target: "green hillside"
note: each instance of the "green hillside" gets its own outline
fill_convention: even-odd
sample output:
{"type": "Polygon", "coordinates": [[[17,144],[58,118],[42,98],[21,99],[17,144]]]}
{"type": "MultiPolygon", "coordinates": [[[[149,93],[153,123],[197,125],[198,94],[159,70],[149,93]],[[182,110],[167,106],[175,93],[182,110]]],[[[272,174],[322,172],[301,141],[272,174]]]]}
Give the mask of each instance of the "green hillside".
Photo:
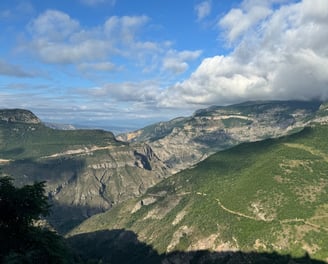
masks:
{"type": "Polygon", "coordinates": [[[77,149],[81,147],[93,146],[95,145],[99,146],[116,145],[122,145],[122,143],[118,143],[115,139],[112,133],[100,130],[57,130],[49,128],[40,123],[34,124],[18,123],[14,122],[10,123],[4,121],[0,121],[0,157],[3,159],[13,159],[38,158],[67,150],[77,149]]]}
{"type": "Polygon", "coordinates": [[[14,183],[19,186],[32,183],[36,181],[47,181],[46,188],[48,197],[53,205],[53,212],[48,219],[58,232],[64,233],[85,219],[92,215],[109,209],[114,205],[132,197],[136,197],[145,192],[147,188],[155,184],[167,175],[164,165],[153,153],[150,147],[141,143],[131,145],[127,143],[117,141],[111,132],[99,130],[59,130],[48,128],[30,111],[18,109],[11,110],[0,110],[0,166],[1,174],[8,175],[15,179],[14,183]]]}
{"type": "Polygon", "coordinates": [[[120,229],[130,230],[137,234],[139,240],[151,246],[160,253],[201,250],[226,251],[242,250],[244,252],[277,252],[283,254],[290,254],[294,257],[300,257],[307,253],[315,259],[328,261],[328,142],[326,137],[328,133],[328,126],[316,125],[291,136],[251,143],[245,143],[233,148],[213,155],[197,165],[163,181],[148,190],[141,198],[130,200],[114,208],[110,211],[90,217],[69,235],[82,234],[103,230],[120,229]]]}

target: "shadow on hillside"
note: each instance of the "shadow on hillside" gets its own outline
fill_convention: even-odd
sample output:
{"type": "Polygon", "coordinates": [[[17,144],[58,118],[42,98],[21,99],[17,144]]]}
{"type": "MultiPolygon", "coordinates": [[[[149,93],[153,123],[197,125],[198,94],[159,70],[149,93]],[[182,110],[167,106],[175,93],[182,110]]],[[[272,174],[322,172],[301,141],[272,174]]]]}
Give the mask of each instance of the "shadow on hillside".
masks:
{"type": "Polygon", "coordinates": [[[11,175],[15,180],[15,185],[21,185],[30,184],[34,182],[46,181],[49,185],[65,182],[69,183],[74,180],[74,176],[76,176],[78,172],[84,169],[86,165],[84,159],[80,158],[70,158],[65,157],[61,158],[47,159],[42,160],[26,159],[18,160],[14,161],[2,166],[2,172],[6,174],[11,175]]]}
{"type": "Polygon", "coordinates": [[[86,263],[137,264],[135,263],[150,264],[154,263],[173,264],[187,264],[198,263],[203,264],[217,263],[232,264],[236,263],[241,264],[251,264],[255,263],[262,264],[276,263],[297,264],[323,264],[326,262],[311,259],[308,255],[300,258],[294,258],[289,255],[281,255],[277,253],[235,252],[213,252],[206,250],[187,252],[176,251],[168,254],[160,254],[149,245],[139,241],[136,234],[134,232],[121,229],[116,230],[106,230],[83,234],[73,236],[67,239],[67,241],[77,255],[86,263]]]}
{"type": "Polygon", "coordinates": [[[10,150],[5,150],[0,152],[2,156],[6,157],[17,156],[23,153],[24,153],[25,149],[21,147],[16,147],[18,148],[8,149],[10,150]]]}
{"type": "Polygon", "coordinates": [[[79,224],[92,215],[103,212],[105,209],[98,207],[72,205],[75,195],[74,191],[78,186],[81,180],[78,176],[86,167],[86,162],[83,158],[69,157],[59,157],[57,158],[33,160],[35,159],[27,159],[17,160],[1,166],[1,172],[7,175],[11,175],[16,186],[21,186],[37,182],[46,181],[46,188],[49,199],[49,203],[52,205],[51,210],[51,214],[46,218],[49,222],[60,234],[64,234],[79,224]],[[58,200],[58,195],[62,199],[58,200]]]}
{"type": "Polygon", "coordinates": [[[61,235],[65,235],[66,234],[84,221],[88,218],[96,214],[103,213],[105,209],[97,207],[86,206],[78,205],[80,206],[72,205],[68,205],[59,203],[55,200],[50,201],[51,205],[51,215],[47,216],[47,220],[52,227],[61,235]]]}

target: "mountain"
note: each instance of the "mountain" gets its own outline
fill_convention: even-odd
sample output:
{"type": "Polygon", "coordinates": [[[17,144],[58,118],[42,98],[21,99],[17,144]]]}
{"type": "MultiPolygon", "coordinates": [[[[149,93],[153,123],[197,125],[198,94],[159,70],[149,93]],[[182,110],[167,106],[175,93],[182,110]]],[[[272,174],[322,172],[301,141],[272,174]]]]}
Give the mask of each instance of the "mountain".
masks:
{"type": "Polygon", "coordinates": [[[48,220],[58,232],[64,233],[88,217],[96,213],[102,212],[129,198],[138,196],[145,192],[147,188],[155,184],[168,175],[165,164],[160,161],[149,146],[143,143],[129,144],[117,141],[112,133],[100,130],[57,130],[47,127],[30,111],[18,109],[0,110],[0,166],[2,174],[11,175],[15,180],[15,184],[20,185],[28,184],[37,181],[47,181],[46,189],[52,204],[52,214],[48,220]]]}
{"type": "Polygon", "coordinates": [[[49,122],[43,122],[45,126],[46,126],[53,129],[64,130],[73,130],[77,129],[76,127],[70,124],[53,123],[49,122]]]}
{"type": "Polygon", "coordinates": [[[159,158],[170,168],[173,173],[189,167],[218,151],[229,148],[244,142],[251,142],[274,137],[278,137],[296,132],[315,120],[322,122],[327,121],[328,112],[324,110],[326,106],[317,101],[256,101],[227,106],[214,106],[209,108],[196,111],[193,116],[177,118],[167,122],[161,122],[136,131],[119,135],[117,138],[123,141],[130,142],[145,142],[150,145],[159,158]]]}
{"type": "Polygon", "coordinates": [[[1,172],[15,178],[16,184],[21,185],[39,181],[46,181],[48,195],[53,204],[53,213],[48,220],[59,233],[66,233],[87,218],[97,213],[105,211],[130,198],[140,196],[150,187],[176,172],[194,165],[219,150],[226,149],[243,142],[254,141],[293,133],[314,122],[326,123],[328,112],[328,105],[319,102],[279,101],[260,101],[222,107],[216,106],[196,111],[193,116],[185,118],[177,118],[168,122],[158,123],[135,132],[122,135],[116,139],[113,133],[107,131],[78,129],[74,130],[61,130],[49,128],[29,110],[9,109],[0,110],[0,162],[1,172]],[[128,142],[118,141],[123,139],[128,142]]]}
{"type": "Polygon", "coordinates": [[[26,110],[18,109],[2,109],[4,110],[0,110],[0,121],[10,123],[16,123],[35,124],[40,124],[41,122],[41,120],[30,111],[26,110]]]}
{"type": "MultiPolygon", "coordinates": [[[[314,259],[328,262],[328,143],[327,139],[328,125],[315,124],[295,134],[279,138],[241,144],[235,147],[216,153],[194,166],[162,181],[149,189],[141,197],[128,200],[109,211],[93,216],[72,231],[69,235],[72,245],[80,245],[83,252],[82,244],[87,243],[88,235],[107,230],[124,230],[134,232],[139,240],[160,254],[168,254],[176,252],[196,252],[207,250],[211,252],[221,252],[221,257],[227,252],[265,252],[275,254],[289,254],[297,259],[307,254],[314,259]],[[83,236],[83,241],[78,239],[83,236]]],[[[98,245],[107,250],[103,256],[110,252],[113,241],[108,240],[98,245]]],[[[88,246],[88,252],[97,256],[97,248],[88,246]]],[[[180,259],[168,263],[193,263],[180,259]]],[[[139,254],[146,256],[147,252],[137,251],[135,258],[139,254]]],[[[284,261],[280,263],[312,263],[310,262],[292,262],[284,261]]],[[[279,263],[277,262],[246,262],[241,263],[279,263]]],[[[227,257],[222,263],[231,263],[227,257]]],[[[325,111],[323,106],[320,110],[325,111]]]]}

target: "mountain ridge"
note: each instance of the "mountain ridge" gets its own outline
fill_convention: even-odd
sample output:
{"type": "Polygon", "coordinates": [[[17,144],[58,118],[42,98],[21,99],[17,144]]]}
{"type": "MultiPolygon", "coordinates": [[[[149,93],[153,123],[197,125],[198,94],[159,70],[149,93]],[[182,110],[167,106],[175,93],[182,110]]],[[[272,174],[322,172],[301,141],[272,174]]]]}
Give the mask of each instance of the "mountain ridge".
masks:
{"type": "Polygon", "coordinates": [[[258,141],[266,138],[277,137],[292,133],[301,129],[312,122],[326,122],[328,114],[323,108],[320,110],[320,106],[325,105],[320,101],[255,101],[226,106],[212,106],[208,108],[198,110],[190,117],[179,118],[173,119],[167,122],[160,122],[136,131],[116,136],[120,140],[128,142],[145,142],[151,146],[158,156],[174,173],[189,167],[204,159],[209,155],[221,150],[226,149],[244,142],[258,141]],[[320,111],[321,117],[316,115],[320,111]]]}
{"type": "MultiPolygon", "coordinates": [[[[320,118],[320,122],[326,122],[328,114],[327,105],[316,102],[248,102],[237,106],[213,107],[208,110],[200,110],[190,117],[184,118],[180,117],[169,121],[169,125],[164,122],[152,126],[145,135],[153,136],[144,141],[124,142],[119,140],[110,132],[99,130],[57,130],[46,127],[32,112],[19,109],[9,110],[3,110],[0,121],[0,164],[2,173],[12,175],[16,180],[16,184],[26,184],[35,181],[47,181],[47,192],[54,205],[54,213],[50,221],[58,231],[64,234],[79,223],[93,215],[110,209],[122,202],[133,197],[137,197],[146,192],[148,188],[179,171],[192,166],[219,150],[225,149],[246,141],[250,141],[249,131],[254,132],[252,140],[261,140],[273,136],[277,137],[286,134],[295,132],[311,122],[320,118]],[[243,107],[243,114],[240,113],[239,107],[243,107]]],[[[143,203],[151,202],[151,198],[143,203]]]]}
{"type": "Polygon", "coordinates": [[[328,155],[327,151],[328,143],[325,139],[328,132],[328,126],[318,124],[306,128],[295,134],[276,139],[268,139],[263,141],[244,143],[232,148],[216,153],[194,166],[162,181],[151,188],[141,197],[127,201],[107,212],[93,216],[71,232],[68,237],[101,230],[122,229],[133,231],[143,243],[150,245],[161,254],[179,251],[207,250],[216,252],[237,251],[276,252],[280,254],[290,254],[294,257],[300,257],[307,254],[312,258],[328,262],[328,205],[327,194],[328,190],[327,165],[328,155]]]}
{"type": "Polygon", "coordinates": [[[18,123],[35,124],[39,124],[42,122],[41,121],[35,114],[28,110],[16,108],[14,109],[0,109],[0,121],[4,121],[10,123],[18,123]]]}
{"type": "Polygon", "coordinates": [[[131,197],[139,196],[148,188],[167,176],[166,167],[154,154],[147,144],[140,143],[132,144],[117,141],[113,133],[101,130],[56,130],[47,127],[28,110],[2,110],[2,119],[0,119],[0,160],[1,174],[13,176],[16,185],[30,184],[36,181],[47,181],[46,190],[53,206],[53,213],[48,219],[55,229],[61,233],[65,233],[78,223],[96,213],[102,212],[131,197]]]}

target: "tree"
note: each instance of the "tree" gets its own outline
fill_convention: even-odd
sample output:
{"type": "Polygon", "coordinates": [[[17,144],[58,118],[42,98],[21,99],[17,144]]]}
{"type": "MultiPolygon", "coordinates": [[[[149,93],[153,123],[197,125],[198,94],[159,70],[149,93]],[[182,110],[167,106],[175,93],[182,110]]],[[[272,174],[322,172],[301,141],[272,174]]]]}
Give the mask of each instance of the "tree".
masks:
{"type": "Polygon", "coordinates": [[[0,263],[6,263],[10,264],[19,263],[72,263],[72,257],[62,238],[54,232],[40,227],[35,226],[35,221],[39,220],[41,216],[47,216],[50,212],[50,207],[47,196],[45,196],[45,182],[34,183],[33,185],[27,185],[20,188],[14,186],[10,177],[1,177],[0,182],[0,263]]]}

